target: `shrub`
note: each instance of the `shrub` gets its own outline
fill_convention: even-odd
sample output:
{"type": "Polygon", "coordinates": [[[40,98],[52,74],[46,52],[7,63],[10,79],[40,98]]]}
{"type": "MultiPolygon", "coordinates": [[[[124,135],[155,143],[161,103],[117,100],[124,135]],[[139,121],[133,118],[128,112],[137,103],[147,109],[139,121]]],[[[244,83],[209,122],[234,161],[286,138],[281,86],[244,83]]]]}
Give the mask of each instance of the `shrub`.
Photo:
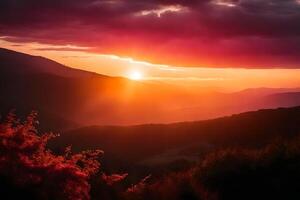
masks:
{"type": "Polygon", "coordinates": [[[39,136],[36,131],[35,127],[36,123],[36,113],[32,112],[24,123],[20,123],[13,114],[10,114],[6,121],[0,125],[0,164],[1,190],[6,191],[7,195],[15,196],[17,195],[23,198],[28,197],[32,199],[54,199],[58,200],[62,199],[83,200],[90,199],[89,191],[90,189],[89,178],[99,170],[100,164],[97,160],[98,156],[103,152],[98,150],[92,151],[87,151],[77,154],[72,155],[68,148],[65,155],[61,156],[54,155],[51,151],[46,148],[47,141],[53,137],[52,133],[39,136]]]}
{"type": "Polygon", "coordinates": [[[210,193],[218,196],[218,199],[275,199],[298,199],[300,196],[300,187],[299,183],[300,179],[300,143],[298,138],[292,141],[276,141],[262,149],[258,150],[232,149],[224,150],[208,155],[199,165],[196,169],[193,176],[210,193]]]}

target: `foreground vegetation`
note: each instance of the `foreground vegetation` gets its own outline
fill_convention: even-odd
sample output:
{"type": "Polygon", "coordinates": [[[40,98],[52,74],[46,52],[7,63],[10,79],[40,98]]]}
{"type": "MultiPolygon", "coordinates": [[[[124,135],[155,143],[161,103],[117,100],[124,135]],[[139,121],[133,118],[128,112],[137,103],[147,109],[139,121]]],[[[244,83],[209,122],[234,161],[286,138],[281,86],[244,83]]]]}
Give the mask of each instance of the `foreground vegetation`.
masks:
{"type": "Polygon", "coordinates": [[[207,155],[204,159],[200,161],[198,165],[188,171],[167,176],[163,179],[146,187],[138,194],[133,194],[130,199],[197,199],[212,200],[255,199],[299,199],[300,195],[300,139],[298,138],[291,141],[275,141],[263,148],[258,150],[246,150],[241,148],[220,150],[216,152],[207,155]]]}
{"type": "Polygon", "coordinates": [[[46,147],[48,140],[55,137],[53,133],[40,135],[36,131],[35,126],[37,123],[36,118],[36,114],[32,112],[24,123],[20,123],[11,113],[6,121],[0,125],[0,172],[1,194],[10,197],[10,199],[20,198],[31,199],[50,199],[48,200],[70,199],[74,200],[79,199],[90,199],[90,191],[91,187],[90,180],[97,174],[100,181],[105,184],[110,185],[126,177],[126,175],[114,175],[108,176],[103,173],[100,175],[100,165],[98,158],[103,152],[99,150],[87,151],[72,155],[70,146],[67,148],[64,155],[55,155],[49,150],[46,147]]]}
{"type": "Polygon", "coordinates": [[[55,137],[52,133],[39,135],[36,130],[36,114],[32,113],[23,124],[11,114],[0,126],[0,193],[13,199],[70,199],[74,200],[99,199],[124,199],[128,200],[159,199],[188,199],[218,200],[237,199],[298,199],[300,195],[300,138],[278,139],[263,147],[256,149],[246,149],[240,147],[221,149],[206,155],[191,169],[176,173],[166,174],[164,178],[157,179],[147,176],[137,183],[131,183],[126,180],[127,174],[117,174],[107,175],[101,169],[99,158],[104,153],[99,150],[88,150],[74,155],[69,146],[63,155],[56,155],[46,148],[48,140],[55,137]]]}

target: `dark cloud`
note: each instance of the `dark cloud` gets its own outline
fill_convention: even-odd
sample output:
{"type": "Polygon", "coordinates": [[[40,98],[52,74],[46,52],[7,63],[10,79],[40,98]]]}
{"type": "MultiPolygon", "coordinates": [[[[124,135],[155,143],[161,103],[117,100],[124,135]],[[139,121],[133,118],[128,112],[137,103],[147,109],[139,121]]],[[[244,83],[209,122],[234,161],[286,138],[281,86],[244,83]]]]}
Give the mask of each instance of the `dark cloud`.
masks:
{"type": "Polygon", "coordinates": [[[145,1],[135,0],[10,0],[0,0],[0,36],[11,36],[11,40],[22,42],[29,41],[60,45],[69,44],[92,47],[91,50],[96,52],[123,55],[149,61],[176,65],[199,66],[205,65],[213,67],[217,66],[262,67],[285,67],[300,68],[300,1],[296,0],[174,0],[151,0],[145,1]]]}

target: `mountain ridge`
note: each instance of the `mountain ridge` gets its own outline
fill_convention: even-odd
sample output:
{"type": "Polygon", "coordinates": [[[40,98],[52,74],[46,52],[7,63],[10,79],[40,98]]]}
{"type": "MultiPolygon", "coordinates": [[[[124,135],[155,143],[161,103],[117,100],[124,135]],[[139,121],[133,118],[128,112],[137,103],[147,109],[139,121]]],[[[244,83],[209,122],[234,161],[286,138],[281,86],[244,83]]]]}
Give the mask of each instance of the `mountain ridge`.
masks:
{"type": "MultiPolygon", "coordinates": [[[[155,84],[139,81],[133,81],[125,78],[117,77],[111,77],[68,67],[46,58],[24,54],[2,48],[0,51],[0,94],[0,115],[5,116],[11,109],[15,109],[20,116],[24,117],[33,110],[39,111],[42,117],[41,121],[52,119],[47,124],[61,124],[56,121],[52,123],[53,117],[46,116],[56,116],[64,121],[73,123],[66,123],[66,129],[74,128],[79,126],[98,125],[127,125],[151,123],[167,123],[185,121],[192,121],[206,119],[211,119],[232,114],[265,108],[288,107],[300,105],[300,99],[296,98],[292,101],[288,98],[264,98],[266,93],[261,91],[261,89],[249,89],[245,92],[227,94],[215,91],[192,91],[181,89],[171,85],[155,84]],[[259,92],[251,92],[249,90],[259,92]]],[[[54,126],[50,129],[41,124],[41,131],[63,131],[65,127],[59,126],[54,126]]],[[[268,89],[264,88],[273,94],[277,91],[285,92],[294,91],[298,89],[268,89]]]]}
{"type": "Polygon", "coordinates": [[[185,149],[196,148],[198,152],[204,152],[226,146],[240,146],[252,148],[262,146],[270,140],[277,138],[287,138],[294,137],[300,134],[300,106],[290,108],[265,109],[237,114],[225,117],[209,120],[168,124],[148,124],[132,126],[100,126],[82,127],[78,129],[74,129],[61,134],[61,136],[54,141],[56,148],[60,148],[72,145],[74,151],[99,148],[104,150],[109,157],[115,157],[122,158],[122,155],[128,155],[126,158],[128,162],[139,162],[143,160],[154,156],[163,154],[170,150],[184,147],[181,151],[185,149]]]}
{"type": "Polygon", "coordinates": [[[10,72],[19,73],[30,73],[28,74],[36,73],[48,73],[59,76],[72,77],[91,77],[95,76],[108,77],[108,76],[103,75],[92,72],[87,71],[70,67],[57,62],[47,58],[41,56],[37,56],[11,50],[0,47],[0,53],[1,67],[0,69],[2,73],[12,73],[10,72]],[[18,66],[13,66],[10,64],[17,60],[23,65],[22,67],[18,66]],[[10,66],[9,68],[4,66],[8,65],[10,66]]]}

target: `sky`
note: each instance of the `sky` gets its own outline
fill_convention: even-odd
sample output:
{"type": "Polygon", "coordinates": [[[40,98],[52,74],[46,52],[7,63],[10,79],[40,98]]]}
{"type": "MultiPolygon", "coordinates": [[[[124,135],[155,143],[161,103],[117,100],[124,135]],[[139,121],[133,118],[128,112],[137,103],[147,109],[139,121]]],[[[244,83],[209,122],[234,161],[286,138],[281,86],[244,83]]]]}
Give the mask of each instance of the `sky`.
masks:
{"type": "Polygon", "coordinates": [[[36,55],[40,55],[53,59],[69,66],[114,76],[122,76],[131,77],[135,74],[144,79],[166,81],[178,84],[190,83],[207,86],[239,88],[246,87],[300,87],[300,0],[294,0],[151,0],[145,1],[137,0],[0,0],[0,46],[36,55]]]}

